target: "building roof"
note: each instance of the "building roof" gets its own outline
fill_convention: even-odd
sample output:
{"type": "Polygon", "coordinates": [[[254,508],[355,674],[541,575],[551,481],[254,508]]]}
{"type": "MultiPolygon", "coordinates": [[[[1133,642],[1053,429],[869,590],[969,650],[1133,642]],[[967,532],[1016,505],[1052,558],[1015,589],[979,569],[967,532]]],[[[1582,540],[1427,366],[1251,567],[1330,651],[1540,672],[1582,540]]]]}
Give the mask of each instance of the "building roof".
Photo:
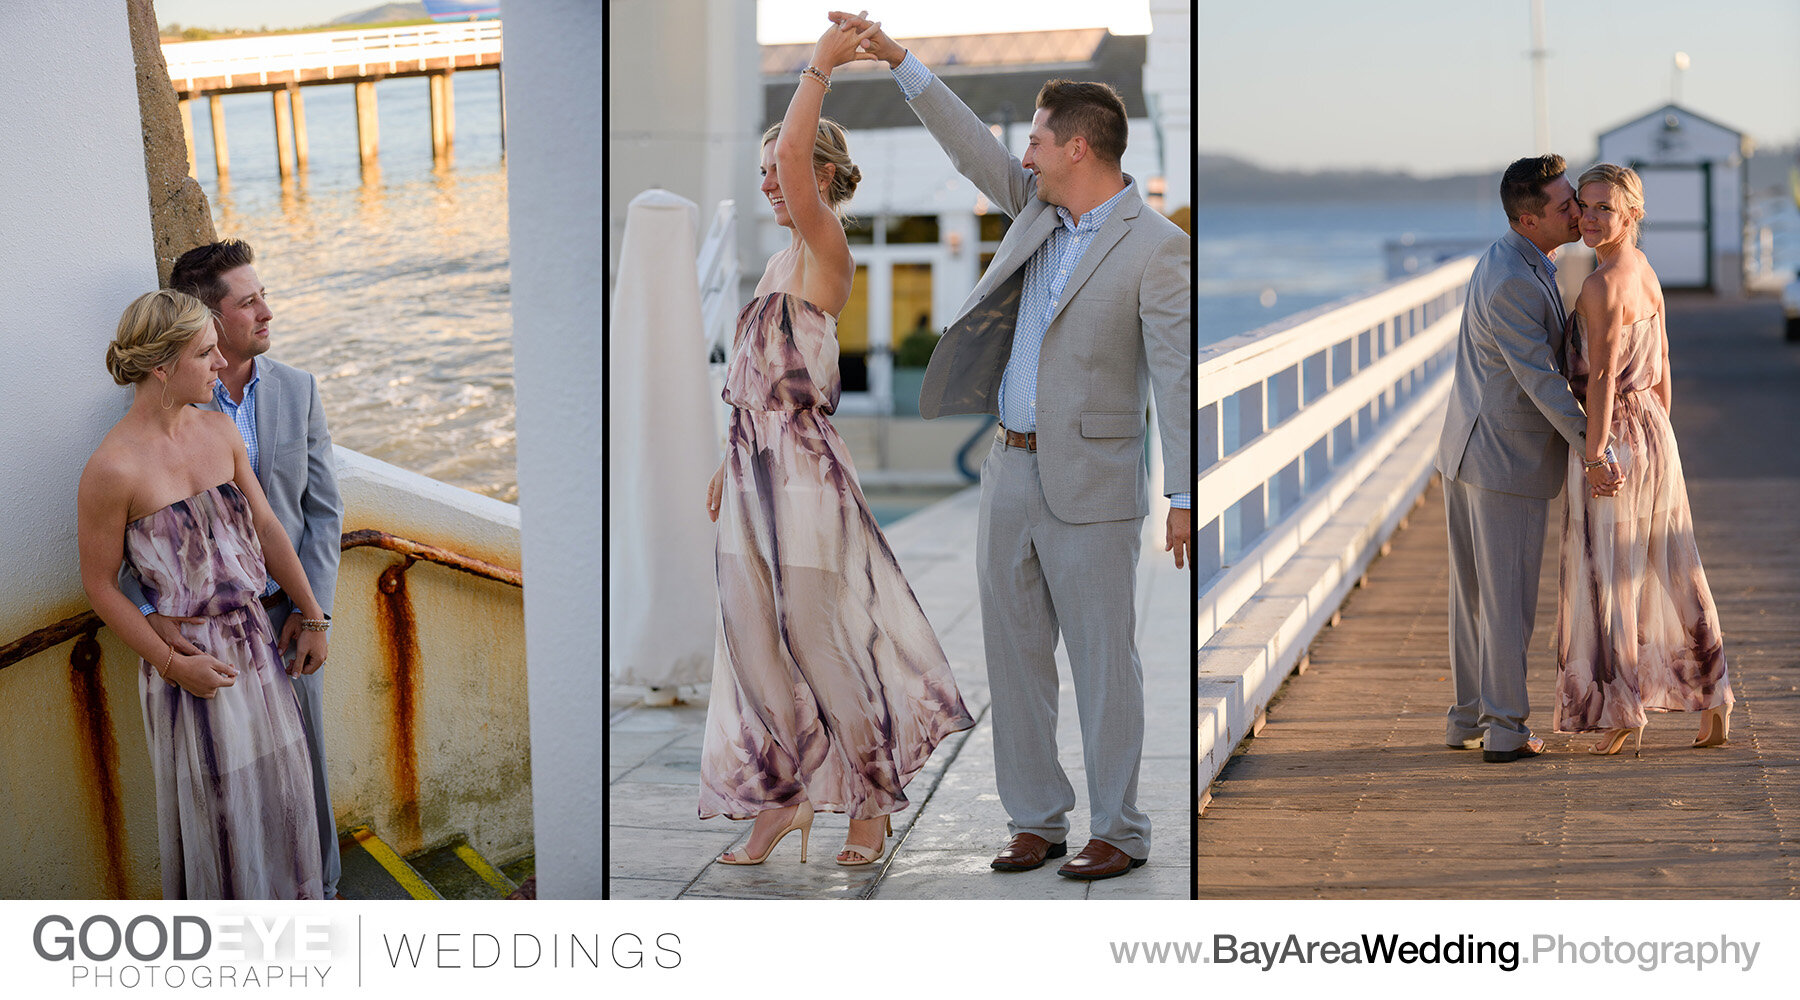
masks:
{"type": "Polygon", "coordinates": [[[1652,119],[1660,120],[1671,114],[1692,119],[1741,138],[1745,133],[1716,121],[1684,107],[1671,103],[1633,118],[1616,126],[1601,131],[1598,136],[1603,138],[1630,128],[1652,119]]]}
{"type": "MultiPolygon", "coordinates": [[[[1147,56],[1147,35],[1114,35],[1104,28],[898,39],[985,121],[1029,122],[1042,83],[1057,77],[1106,82],[1119,92],[1130,118],[1149,117],[1143,90],[1143,71],[1147,56]]],[[[864,61],[840,67],[833,72],[833,89],[825,103],[825,114],[850,129],[918,127],[918,122],[884,64],[864,61]]],[[[814,46],[804,43],[762,46],[765,99],[765,124],[775,124],[783,118],[797,82],[795,76],[806,64],[814,46]]]]}

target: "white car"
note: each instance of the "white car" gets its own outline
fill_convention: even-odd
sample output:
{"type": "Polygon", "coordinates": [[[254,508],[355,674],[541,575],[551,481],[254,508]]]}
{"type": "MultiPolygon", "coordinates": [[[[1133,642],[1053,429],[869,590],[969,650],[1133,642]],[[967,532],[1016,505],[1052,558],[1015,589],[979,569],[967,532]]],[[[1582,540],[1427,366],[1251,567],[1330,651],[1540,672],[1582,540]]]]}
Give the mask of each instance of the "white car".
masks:
{"type": "Polygon", "coordinates": [[[1789,282],[1782,292],[1781,299],[1786,318],[1786,340],[1791,341],[1800,341],[1800,270],[1797,270],[1795,279],[1789,282]]]}

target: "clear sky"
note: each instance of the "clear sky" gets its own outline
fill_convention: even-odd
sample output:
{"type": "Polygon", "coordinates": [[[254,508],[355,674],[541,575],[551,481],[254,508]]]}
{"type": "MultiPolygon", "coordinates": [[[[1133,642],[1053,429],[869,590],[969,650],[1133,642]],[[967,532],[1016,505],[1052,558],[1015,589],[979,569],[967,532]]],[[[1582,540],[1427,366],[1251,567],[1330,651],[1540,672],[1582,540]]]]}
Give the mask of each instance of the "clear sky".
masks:
{"type": "MultiPolygon", "coordinates": [[[[1115,34],[1148,34],[1151,27],[1148,0],[1034,0],[1030,3],[998,3],[963,0],[892,0],[884,6],[861,0],[851,10],[869,10],[871,18],[882,21],[884,28],[893,36],[926,36],[1108,26],[1115,34]]],[[[825,12],[844,8],[842,3],[822,3],[818,0],[760,0],[758,7],[758,40],[762,45],[816,40],[826,25],[825,12]]]]}
{"type": "Polygon", "coordinates": [[[288,28],[326,23],[346,14],[378,7],[382,0],[250,0],[154,0],[158,25],[177,23],[187,27],[226,28],[288,28]]]}
{"type": "MultiPolygon", "coordinates": [[[[1123,0],[1101,3],[1094,0],[1036,0],[1029,4],[1005,4],[964,0],[892,0],[884,9],[866,8],[895,34],[928,35],[1078,27],[1110,27],[1117,34],[1143,34],[1151,30],[1147,0],[1123,0]]],[[[376,7],[381,0],[154,0],[159,24],[177,22],[189,27],[294,27],[328,22],[344,14],[376,7]]],[[[844,6],[831,0],[760,0],[758,14],[758,41],[765,44],[816,39],[823,28],[825,12],[844,6]]]]}
{"type": "MultiPolygon", "coordinates": [[[[1378,167],[1427,175],[1502,167],[1513,158],[1534,153],[1530,0],[1196,0],[1199,19],[1197,133],[1201,151],[1228,153],[1280,168],[1378,167]]],[[[1751,135],[1761,147],[1780,146],[1800,140],[1800,0],[1545,0],[1551,150],[1577,161],[1593,154],[1596,135],[1667,103],[1675,51],[1687,52],[1691,65],[1683,76],[1681,103],[1704,116],[1751,135]]]]}

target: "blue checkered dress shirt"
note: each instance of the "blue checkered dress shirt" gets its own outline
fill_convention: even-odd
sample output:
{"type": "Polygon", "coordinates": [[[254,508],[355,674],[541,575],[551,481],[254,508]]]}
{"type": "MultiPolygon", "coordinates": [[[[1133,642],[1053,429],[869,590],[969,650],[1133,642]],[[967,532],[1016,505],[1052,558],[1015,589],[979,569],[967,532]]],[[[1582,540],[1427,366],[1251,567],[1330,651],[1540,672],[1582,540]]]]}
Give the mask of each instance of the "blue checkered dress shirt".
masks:
{"type": "Polygon", "coordinates": [[[242,403],[234,402],[222,380],[214,385],[214,400],[220,410],[231,418],[245,443],[252,470],[259,469],[259,451],[256,420],[256,391],[260,378],[252,358],[252,377],[245,386],[242,403]]]}

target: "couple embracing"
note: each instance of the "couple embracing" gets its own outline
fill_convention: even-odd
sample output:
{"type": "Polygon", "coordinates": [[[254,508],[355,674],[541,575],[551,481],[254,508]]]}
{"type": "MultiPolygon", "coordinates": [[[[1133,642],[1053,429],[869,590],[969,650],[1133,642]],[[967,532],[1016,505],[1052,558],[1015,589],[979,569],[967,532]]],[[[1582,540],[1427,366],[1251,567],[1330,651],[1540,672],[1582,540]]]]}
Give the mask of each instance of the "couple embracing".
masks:
{"type": "Polygon", "coordinates": [[[142,295],[125,309],[104,361],[115,383],[132,389],[129,409],[99,444],[80,478],[77,501],[80,578],[97,615],[139,656],[138,687],[155,791],[163,895],[169,899],[314,899],[335,897],[341,870],[337,831],[326,780],[321,670],[329,654],[328,633],[338,565],[342,516],[331,443],[315,377],[267,357],[271,311],[248,244],[231,239],[194,248],[175,260],[168,288],[142,295]]]}
{"type": "Polygon", "coordinates": [[[886,61],[912,109],[958,170],[1014,222],[989,267],[932,354],[920,400],[921,414],[996,414],[1002,424],[983,467],[977,566],[1000,798],[1009,816],[1009,844],[989,863],[995,871],[1031,871],[1064,854],[1075,793],[1058,761],[1056,639],[1068,644],[1079,708],[1093,836],[1059,874],[1087,880],[1122,876],[1148,859],[1151,823],[1135,802],[1144,726],[1142,672],[1134,642],[1134,581],[1141,523],[1149,508],[1142,461],[1149,382],[1155,383],[1171,510],[1164,541],[1180,567],[1189,544],[1190,300],[1187,236],[1146,206],[1137,181],[1121,172],[1127,118],[1120,97],[1104,84],[1051,80],[1040,91],[1026,155],[1016,159],[940,79],[866,17],[833,12],[781,123],[762,136],[760,187],[792,243],[773,257],[738,323],[723,396],[733,407],[725,457],[707,492],[708,513],[719,523],[717,562],[721,623],[701,767],[700,815],[756,820],[744,845],[717,858],[723,865],[761,864],[788,833],[800,832],[802,861],[815,811],[844,811],[851,822],[837,865],[871,865],[886,854],[891,815],[909,805],[904,789],[944,737],[973,726],[941,647],[861,495],[846,449],[828,419],[838,400],[836,317],[850,299],[854,267],[840,213],[861,178],[841,127],[820,116],[835,67],[860,59],[886,61]]]}
{"type": "Polygon", "coordinates": [[[1641,179],[1629,168],[1600,163],[1569,184],[1561,156],[1547,155],[1515,161],[1504,173],[1500,195],[1512,229],[1482,256],[1468,286],[1448,411],[1435,463],[1444,480],[1450,559],[1450,646],[1456,701],[1448,712],[1446,743],[1454,749],[1482,749],[1485,762],[1505,763],[1542,754],[1546,744],[1527,727],[1526,654],[1534,624],[1549,501],[1562,491],[1555,731],[1601,733],[1590,753],[1614,755],[1635,732],[1640,748],[1647,712],[1701,712],[1696,748],[1724,744],[1733,700],[1715,607],[1699,560],[1682,468],[1669,418],[1672,396],[1664,296],[1654,271],[1636,245],[1645,208],[1641,179]],[[1578,238],[1595,251],[1597,268],[1584,281],[1572,313],[1566,312],[1555,281],[1557,248],[1578,238]]]}

